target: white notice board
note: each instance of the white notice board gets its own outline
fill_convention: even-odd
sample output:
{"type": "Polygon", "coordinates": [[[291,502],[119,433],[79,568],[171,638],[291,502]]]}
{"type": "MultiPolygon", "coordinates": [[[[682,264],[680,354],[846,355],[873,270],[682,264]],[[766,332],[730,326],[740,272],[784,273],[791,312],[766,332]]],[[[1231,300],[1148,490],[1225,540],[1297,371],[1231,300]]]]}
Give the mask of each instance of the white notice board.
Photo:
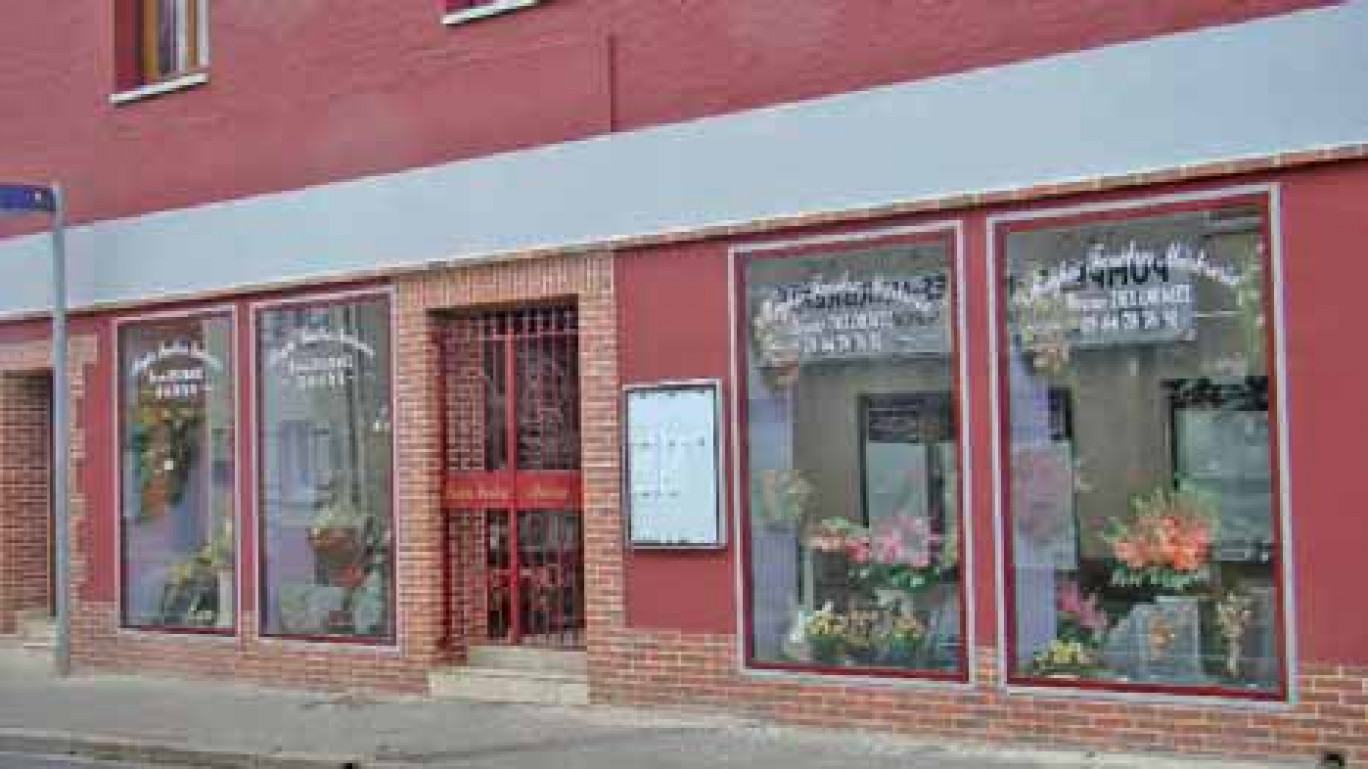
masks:
{"type": "Polygon", "coordinates": [[[713,547],[722,545],[719,420],[720,386],[714,381],[633,386],[625,389],[625,495],[628,512],[630,542],[636,547],[713,547]]]}

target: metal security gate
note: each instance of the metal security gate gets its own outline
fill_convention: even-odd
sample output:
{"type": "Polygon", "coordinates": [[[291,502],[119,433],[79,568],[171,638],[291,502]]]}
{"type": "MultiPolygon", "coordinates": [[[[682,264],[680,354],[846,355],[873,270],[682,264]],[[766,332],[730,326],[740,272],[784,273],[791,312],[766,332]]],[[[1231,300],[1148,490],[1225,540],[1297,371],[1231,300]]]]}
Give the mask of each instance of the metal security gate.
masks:
{"type": "Polygon", "coordinates": [[[583,644],[584,612],[577,313],[571,306],[529,308],[443,317],[437,334],[441,360],[444,441],[448,632],[473,641],[579,649],[583,644]]]}

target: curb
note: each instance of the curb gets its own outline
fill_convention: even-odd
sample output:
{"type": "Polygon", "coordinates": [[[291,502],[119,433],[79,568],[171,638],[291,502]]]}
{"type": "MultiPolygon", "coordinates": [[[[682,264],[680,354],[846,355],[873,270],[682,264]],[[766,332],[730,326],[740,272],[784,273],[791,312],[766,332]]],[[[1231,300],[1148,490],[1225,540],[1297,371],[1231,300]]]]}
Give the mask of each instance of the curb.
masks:
{"type": "Polygon", "coordinates": [[[293,752],[254,752],[238,750],[199,748],[181,744],[159,743],[129,738],[34,730],[0,728],[0,753],[69,756],[152,765],[186,767],[202,767],[208,769],[360,769],[365,765],[360,757],[293,752]]]}

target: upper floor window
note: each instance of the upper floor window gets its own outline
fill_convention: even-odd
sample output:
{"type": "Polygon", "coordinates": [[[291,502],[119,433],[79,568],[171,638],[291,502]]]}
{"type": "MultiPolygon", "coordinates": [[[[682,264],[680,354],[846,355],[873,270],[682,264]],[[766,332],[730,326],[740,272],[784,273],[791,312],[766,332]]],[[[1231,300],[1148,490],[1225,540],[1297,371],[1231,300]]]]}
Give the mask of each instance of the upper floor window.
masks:
{"type": "Polygon", "coordinates": [[[115,4],[114,28],[115,38],[115,92],[110,98],[111,102],[119,104],[197,85],[207,81],[206,70],[209,58],[208,0],[118,0],[115,4]]]}
{"type": "Polygon", "coordinates": [[[138,47],[140,80],[145,84],[156,83],[203,68],[208,62],[207,0],[139,0],[138,47]]]}

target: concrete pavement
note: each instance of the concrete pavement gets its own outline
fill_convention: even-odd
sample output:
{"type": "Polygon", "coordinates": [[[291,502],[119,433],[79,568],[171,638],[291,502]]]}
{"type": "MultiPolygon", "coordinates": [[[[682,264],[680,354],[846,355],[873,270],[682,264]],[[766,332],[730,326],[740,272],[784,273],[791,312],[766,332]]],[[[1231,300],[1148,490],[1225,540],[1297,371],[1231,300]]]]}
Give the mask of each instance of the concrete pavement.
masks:
{"type": "Polygon", "coordinates": [[[383,699],[273,691],[233,684],[112,676],[53,679],[44,663],[24,654],[0,651],[0,750],[61,752],[129,758],[168,765],[231,766],[371,766],[596,769],[605,765],[656,769],[725,766],[795,769],[984,769],[1002,767],[1146,767],[1150,769],[1265,769],[1276,764],[1205,762],[1192,759],[1015,750],[840,732],[785,728],[726,717],[603,707],[554,707],[483,704],[410,698],[383,699]],[[105,752],[83,748],[104,740],[105,752]],[[120,745],[140,752],[118,752],[120,745]]]}

